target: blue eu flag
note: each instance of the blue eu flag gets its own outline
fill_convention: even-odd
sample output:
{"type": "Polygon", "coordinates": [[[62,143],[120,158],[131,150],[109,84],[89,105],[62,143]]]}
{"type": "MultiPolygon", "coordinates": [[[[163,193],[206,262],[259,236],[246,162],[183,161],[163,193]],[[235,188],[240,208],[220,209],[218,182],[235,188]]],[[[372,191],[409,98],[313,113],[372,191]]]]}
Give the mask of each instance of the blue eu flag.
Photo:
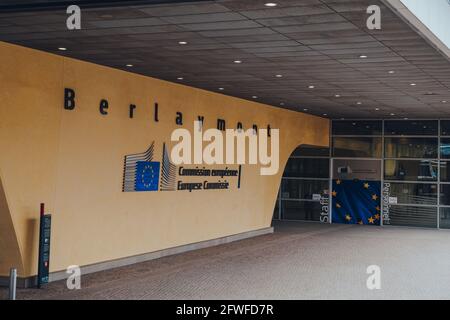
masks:
{"type": "Polygon", "coordinates": [[[135,178],[135,191],[158,191],[159,178],[160,170],[160,163],[158,162],[138,161],[136,165],[135,178]]]}
{"type": "Polygon", "coordinates": [[[346,180],[333,180],[332,200],[333,210],[332,223],[358,224],[373,225],[380,225],[381,217],[381,202],[380,198],[381,192],[381,181],[375,181],[346,180]]]}

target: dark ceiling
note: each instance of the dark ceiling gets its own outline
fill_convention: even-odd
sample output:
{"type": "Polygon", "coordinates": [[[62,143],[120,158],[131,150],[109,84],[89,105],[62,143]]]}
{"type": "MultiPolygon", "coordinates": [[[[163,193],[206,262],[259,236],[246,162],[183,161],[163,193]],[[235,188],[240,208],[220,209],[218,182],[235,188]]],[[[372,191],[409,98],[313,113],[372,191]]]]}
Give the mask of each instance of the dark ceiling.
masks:
{"type": "Polygon", "coordinates": [[[392,11],[379,0],[274,0],[276,7],[265,7],[266,0],[226,0],[190,2],[166,1],[25,1],[2,0],[0,7],[0,40],[171,81],[294,110],[335,118],[429,118],[450,116],[450,62],[392,11]],[[82,29],[73,31],[66,30],[66,14],[63,6],[68,4],[79,3],[82,9],[82,29]],[[378,4],[382,10],[382,30],[368,30],[366,26],[367,6],[378,4]],[[65,47],[68,51],[58,51],[59,47],[65,47]],[[181,46],[180,41],[188,42],[181,46]]]}

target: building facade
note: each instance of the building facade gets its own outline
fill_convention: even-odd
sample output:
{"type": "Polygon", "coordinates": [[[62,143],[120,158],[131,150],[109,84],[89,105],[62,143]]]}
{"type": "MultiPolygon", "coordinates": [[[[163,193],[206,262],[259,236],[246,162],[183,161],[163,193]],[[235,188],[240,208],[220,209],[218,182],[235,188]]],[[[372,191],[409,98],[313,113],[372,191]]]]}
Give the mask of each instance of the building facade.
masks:
{"type": "Polygon", "coordinates": [[[435,228],[448,229],[450,208],[450,179],[448,167],[450,156],[450,120],[412,120],[333,120],[330,141],[331,148],[310,148],[300,147],[291,155],[284,173],[273,219],[315,221],[339,223],[354,223],[435,228]],[[368,202],[363,201],[365,197],[376,198],[368,202]],[[349,180],[349,185],[343,186],[345,180],[349,180]],[[367,191],[359,195],[359,189],[367,191]]]}

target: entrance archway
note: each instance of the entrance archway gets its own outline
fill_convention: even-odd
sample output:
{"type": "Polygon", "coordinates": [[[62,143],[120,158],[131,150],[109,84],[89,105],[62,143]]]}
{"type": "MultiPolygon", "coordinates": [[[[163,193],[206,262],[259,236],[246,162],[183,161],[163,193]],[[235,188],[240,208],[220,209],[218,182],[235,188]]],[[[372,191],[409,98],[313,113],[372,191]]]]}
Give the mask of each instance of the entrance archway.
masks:
{"type": "Polygon", "coordinates": [[[281,182],[274,214],[274,220],[291,220],[304,221],[329,222],[328,205],[330,181],[330,153],[329,148],[320,147],[309,145],[300,145],[292,153],[285,167],[281,182]]]}

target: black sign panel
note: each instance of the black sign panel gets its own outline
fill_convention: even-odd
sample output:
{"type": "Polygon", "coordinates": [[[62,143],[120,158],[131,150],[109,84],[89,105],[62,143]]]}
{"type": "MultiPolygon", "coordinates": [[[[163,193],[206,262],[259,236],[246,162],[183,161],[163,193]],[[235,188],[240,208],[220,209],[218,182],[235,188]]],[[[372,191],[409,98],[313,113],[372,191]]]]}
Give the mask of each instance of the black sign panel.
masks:
{"type": "Polygon", "coordinates": [[[42,287],[40,286],[49,282],[49,273],[50,251],[50,247],[51,225],[51,215],[42,215],[40,219],[40,224],[39,247],[39,252],[38,275],[38,287],[42,287]]]}

